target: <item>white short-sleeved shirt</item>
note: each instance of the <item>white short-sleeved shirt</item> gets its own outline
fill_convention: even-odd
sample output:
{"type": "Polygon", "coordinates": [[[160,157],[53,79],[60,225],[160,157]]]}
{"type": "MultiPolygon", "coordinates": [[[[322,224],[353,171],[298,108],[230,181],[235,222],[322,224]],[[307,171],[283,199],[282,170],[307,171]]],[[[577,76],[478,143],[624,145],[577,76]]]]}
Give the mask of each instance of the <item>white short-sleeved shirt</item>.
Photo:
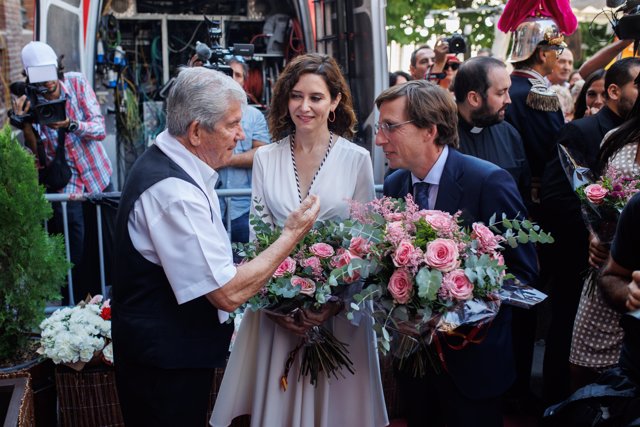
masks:
{"type": "MultiPolygon", "coordinates": [[[[134,248],[147,260],[163,268],[179,304],[185,303],[224,286],[236,275],[236,268],[233,262],[231,246],[220,216],[219,202],[214,187],[219,174],[189,151],[165,130],[156,139],[156,146],[186,172],[203,191],[186,181],[176,178],[168,178],[156,183],[141,194],[130,213],[128,223],[128,229],[134,248]]],[[[219,311],[219,317],[222,322],[229,316],[226,312],[219,311]]]]}

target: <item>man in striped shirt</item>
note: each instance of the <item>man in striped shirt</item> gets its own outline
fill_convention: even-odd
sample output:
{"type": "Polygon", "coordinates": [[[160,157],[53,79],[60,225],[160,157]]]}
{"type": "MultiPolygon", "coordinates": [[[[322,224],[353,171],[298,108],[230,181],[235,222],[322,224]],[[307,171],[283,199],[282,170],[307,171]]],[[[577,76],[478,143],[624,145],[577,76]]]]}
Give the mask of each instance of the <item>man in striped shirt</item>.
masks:
{"type": "MultiPolygon", "coordinates": [[[[44,102],[66,98],[66,120],[45,124],[40,123],[26,124],[23,129],[26,144],[35,153],[39,152],[37,145],[41,144],[40,153],[44,152],[44,156],[37,156],[40,169],[49,164],[55,157],[59,139],[58,132],[64,132],[65,159],[71,171],[70,180],[61,188],[48,188],[47,192],[74,193],[92,193],[112,191],[111,179],[112,167],[102,142],[106,136],[104,121],[96,95],[84,76],[76,72],[63,73],[63,67],[53,49],[45,43],[35,41],[28,44],[22,49],[22,61],[29,84],[39,86],[43,93],[44,102]]],[[[81,202],[68,202],[69,241],[71,260],[76,266],[82,260],[84,236],[84,225],[83,206],[81,202]]],[[[61,203],[53,203],[54,212],[52,232],[63,232],[61,203]]],[[[24,94],[14,102],[14,112],[19,115],[29,112],[30,102],[24,94]]],[[[76,289],[75,294],[84,299],[87,289],[76,289]]]]}

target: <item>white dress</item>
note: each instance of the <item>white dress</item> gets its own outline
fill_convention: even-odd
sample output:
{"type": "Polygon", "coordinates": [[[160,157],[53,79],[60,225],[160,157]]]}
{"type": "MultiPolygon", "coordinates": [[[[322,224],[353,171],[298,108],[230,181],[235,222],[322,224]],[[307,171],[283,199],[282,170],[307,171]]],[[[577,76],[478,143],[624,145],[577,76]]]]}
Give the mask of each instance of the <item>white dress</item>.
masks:
{"type": "MultiPolygon", "coordinates": [[[[388,420],[381,381],[378,355],[371,319],[363,315],[357,327],[341,313],[324,324],[331,329],[338,340],[349,344],[348,351],[356,372],[354,376],[345,370],[345,377],[327,379],[322,372],[319,377],[317,387],[312,386],[307,377],[297,378],[300,354],[289,372],[289,385],[286,391],[281,390],[280,381],[289,352],[299,343],[298,337],[277,325],[262,313],[248,310],[243,319],[225,373],[210,422],[213,427],[227,427],[236,416],[251,414],[251,425],[269,427],[380,427],[388,425],[388,420]]],[[[321,204],[319,220],[347,218],[349,211],[347,200],[369,201],[375,196],[371,158],[366,150],[342,138],[338,138],[321,168],[310,190],[310,194],[319,194],[321,204]]],[[[285,138],[278,143],[261,147],[255,154],[253,169],[252,206],[256,197],[275,223],[282,224],[289,213],[300,204],[292,160],[289,139],[285,138]]]]}

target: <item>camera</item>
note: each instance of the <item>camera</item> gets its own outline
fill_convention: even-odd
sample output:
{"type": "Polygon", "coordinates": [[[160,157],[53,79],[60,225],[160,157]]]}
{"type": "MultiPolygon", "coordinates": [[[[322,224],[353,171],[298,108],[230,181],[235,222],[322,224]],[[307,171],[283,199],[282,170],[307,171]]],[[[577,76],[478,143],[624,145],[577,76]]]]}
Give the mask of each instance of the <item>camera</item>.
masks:
{"type": "Polygon", "coordinates": [[[12,117],[19,122],[38,123],[44,125],[57,122],[61,122],[66,120],[66,99],[63,94],[59,99],[50,101],[46,100],[43,95],[47,93],[47,88],[38,84],[30,84],[26,82],[15,82],[10,85],[10,90],[13,95],[18,96],[26,95],[30,102],[30,107],[29,112],[19,117],[12,117]]]}
{"type": "Polygon", "coordinates": [[[640,0],[607,0],[606,3],[608,7],[614,8],[619,7],[614,13],[615,17],[613,18],[612,25],[614,32],[619,39],[627,39],[640,40],[640,0]],[[616,16],[622,11],[623,15],[619,18],[616,16]]]}
{"type": "Polygon", "coordinates": [[[219,42],[222,35],[222,31],[220,25],[220,21],[216,20],[210,20],[205,15],[204,19],[208,28],[209,45],[200,42],[196,42],[196,53],[199,60],[203,62],[204,67],[220,71],[230,76],[233,76],[233,71],[227,62],[232,56],[247,57],[251,57],[254,52],[254,44],[235,44],[230,48],[225,48],[220,46],[219,42]]]}
{"type": "Polygon", "coordinates": [[[444,39],[444,41],[448,43],[449,53],[455,54],[462,53],[466,53],[466,42],[464,38],[461,34],[453,34],[452,36],[444,39]]]}

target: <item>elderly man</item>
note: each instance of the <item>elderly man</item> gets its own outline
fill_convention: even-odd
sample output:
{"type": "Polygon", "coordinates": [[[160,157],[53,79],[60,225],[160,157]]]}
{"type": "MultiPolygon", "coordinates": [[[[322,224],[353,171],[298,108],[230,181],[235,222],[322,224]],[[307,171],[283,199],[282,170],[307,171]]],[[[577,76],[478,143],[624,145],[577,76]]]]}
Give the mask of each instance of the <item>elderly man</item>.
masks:
{"type": "MultiPolygon", "coordinates": [[[[392,168],[402,168],[385,178],[384,195],[400,198],[412,193],[421,208],[442,210],[453,214],[461,210],[461,217],[467,226],[476,221],[488,222],[494,213],[512,218],[525,214],[526,210],[512,177],[504,170],[486,161],[462,154],[457,149],[458,141],[456,105],[447,90],[421,79],[393,87],[381,93],[375,101],[381,114],[375,143],[383,149],[392,168]]],[[[514,381],[514,366],[511,337],[511,309],[504,305],[487,331],[485,339],[480,343],[470,343],[462,350],[452,350],[443,345],[443,355],[446,368],[436,369],[429,367],[424,378],[414,378],[411,373],[398,372],[399,387],[409,426],[502,426],[500,397],[514,381]]],[[[506,264],[517,278],[525,284],[534,282],[537,274],[536,255],[532,245],[528,244],[505,252],[506,264]]]]}
{"type": "Polygon", "coordinates": [[[559,56],[551,73],[546,78],[550,85],[559,85],[568,88],[570,85],[568,80],[573,70],[574,59],[573,54],[569,48],[565,48],[559,56]]]}
{"type": "Polygon", "coordinates": [[[218,175],[215,170],[227,164],[238,141],[245,138],[241,125],[242,108],[246,103],[246,95],[240,86],[224,74],[201,67],[182,69],[167,100],[167,129],[157,137],[156,142],[138,159],[125,184],[118,213],[115,236],[119,251],[116,257],[117,279],[113,286],[113,312],[112,329],[118,392],[126,426],[195,426],[204,424],[214,368],[224,366],[233,326],[223,323],[231,312],[258,291],[312,225],[319,211],[319,200],[311,195],[288,218],[281,236],[274,244],[252,261],[237,267],[233,264],[230,244],[220,218],[219,204],[214,188],[218,175]]]}

